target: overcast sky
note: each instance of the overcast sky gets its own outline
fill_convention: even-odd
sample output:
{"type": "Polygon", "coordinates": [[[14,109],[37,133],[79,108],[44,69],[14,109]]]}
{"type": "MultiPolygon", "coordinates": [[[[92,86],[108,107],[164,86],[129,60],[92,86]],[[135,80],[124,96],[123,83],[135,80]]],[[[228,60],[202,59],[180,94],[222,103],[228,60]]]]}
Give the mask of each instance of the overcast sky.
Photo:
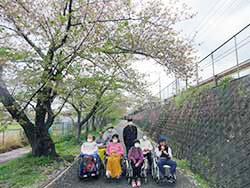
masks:
{"type": "MultiPolygon", "coordinates": [[[[186,21],[178,24],[176,28],[179,30],[182,30],[182,34],[188,36],[193,36],[197,31],[197,35],[195,39],[196,46],[195,47],[198,51],[198,56],[201,58],[207,55],[225,41],[245,26],[250,23],[250,0],[180,0],[181,2],[185,2],[198,14],[192,20],[186,21]]],[[[156,83],[160,74],[161,77],[161,86],[162,88],[172,82],[172,78],[170,78],[162,71],[160,67],[156,65],[151,62],[146,62],[142,63],[137,63],[135,67],[137,67],[141,72],[150,74],[148,79],[152,82],[156,83]]],[[[156,84],[149,89],[154,93],[157,93],[159,90],[159,84],[156,84]]]]}

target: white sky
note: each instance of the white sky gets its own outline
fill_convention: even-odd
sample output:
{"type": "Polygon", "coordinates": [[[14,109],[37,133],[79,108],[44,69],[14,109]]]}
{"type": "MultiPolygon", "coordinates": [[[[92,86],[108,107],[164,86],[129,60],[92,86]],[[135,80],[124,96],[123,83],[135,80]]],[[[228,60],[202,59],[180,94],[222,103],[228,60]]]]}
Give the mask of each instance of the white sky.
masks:
{"type": "MultiPolygon", "coordinates": [[[[201,58],[204,57],[245,26],[250,23],[250,0],[180,0],[181,2],[185,2],[198,14],[192,20],[186,21],[178,24],[176,28],[182,31],[183,35],[188,36],[193,36],[197,31],[197,35],[195,39],[196,46],[195,47],[198,51],[197,55],[201,58]]],[[[162,68],[156,65],[151,62],[144,62],[142,63],[136,63],[135,67],[141,72],[146,73],[150,75],[147,79],[153,83],[157,81],[160,74],[161,78],[161,87],[163,88],[174,80],[160,69],[162,68]]],[[[159,83],[158,82],[153,86],[149,88],[155,95],[159,90],[159,83]]]]}

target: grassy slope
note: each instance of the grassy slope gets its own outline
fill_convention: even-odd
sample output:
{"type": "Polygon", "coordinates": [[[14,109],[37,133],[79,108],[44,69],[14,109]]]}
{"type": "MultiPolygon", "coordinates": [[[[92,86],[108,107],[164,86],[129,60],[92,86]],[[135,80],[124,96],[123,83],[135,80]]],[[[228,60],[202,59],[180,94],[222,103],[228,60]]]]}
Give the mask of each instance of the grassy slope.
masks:
{"type": "Polygon", "coordinates": [[[175,159],[178,165],[178,167],[182,169],[183,171],[184,169],[185,174],[186,174],[194,178],[199,184],[199,188],[209,188],[208,184],[207,183],[200,175],[196,174],[193,173],[190,168],[190,163],[189,165],[188,161],[184,160],[181,160],[175,159]]]}

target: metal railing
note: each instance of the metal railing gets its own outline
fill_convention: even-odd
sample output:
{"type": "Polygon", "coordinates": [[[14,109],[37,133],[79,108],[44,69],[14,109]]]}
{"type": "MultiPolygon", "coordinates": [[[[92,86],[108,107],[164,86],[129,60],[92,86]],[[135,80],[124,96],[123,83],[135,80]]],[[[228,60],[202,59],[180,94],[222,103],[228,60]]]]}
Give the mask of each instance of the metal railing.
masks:
{"type": "Polygon", "coordinates": [[[241,30],[205,57],[198,62],[196,64],[195,76],[191,79],[187,80],[180,79],[176,79],[160,91],[157,95],[163,100],[170,98],[178,94],[182,91],[185,90],[191,86],[195,86],[198,87],[205,84],[212,82],[216,84],[218,80],[223,78],[227,76],[234,78],[239,78],[244,76],[250,74],[250,23],[241,30]]]}

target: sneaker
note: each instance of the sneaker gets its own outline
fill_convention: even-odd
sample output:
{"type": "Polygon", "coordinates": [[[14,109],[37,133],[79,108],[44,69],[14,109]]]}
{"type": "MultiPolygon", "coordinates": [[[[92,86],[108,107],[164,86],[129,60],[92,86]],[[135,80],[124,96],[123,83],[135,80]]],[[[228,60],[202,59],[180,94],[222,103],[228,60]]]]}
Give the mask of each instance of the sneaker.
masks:
{"type": "Polygon", "coordinates": [[[175,181],[176,179],[176,175],[175,174],[172,176],[175,181]]]}
{"type": "Polygon", "coordinates": [[[168,179],[167,182],[170,183],[174,183],[175,181],[175,180],[171,178],[172,179],[168,179]]]}
{"type": "Polygon", "coordinates": [[[132,188],[136,188],[137,186],[135,180],[132,180],[132,188]]]}
{"type": "Polygon", "coordinates": [[[141,185],[141,183],[140,178],[139,180],[138,178],[136,183],[139,188],[141,185]]]}
{"type": "Polygon", "coordinates": [[[175,180],[176,180],[176,175],[174,174],[175,175],[170,175],[169,178],[175,180]]]}
{"type": "Polygon", "coordinates": [[[109,178],[110,178],[110,174],[109,171],[106,171],[106,177],[109,178]]]}

